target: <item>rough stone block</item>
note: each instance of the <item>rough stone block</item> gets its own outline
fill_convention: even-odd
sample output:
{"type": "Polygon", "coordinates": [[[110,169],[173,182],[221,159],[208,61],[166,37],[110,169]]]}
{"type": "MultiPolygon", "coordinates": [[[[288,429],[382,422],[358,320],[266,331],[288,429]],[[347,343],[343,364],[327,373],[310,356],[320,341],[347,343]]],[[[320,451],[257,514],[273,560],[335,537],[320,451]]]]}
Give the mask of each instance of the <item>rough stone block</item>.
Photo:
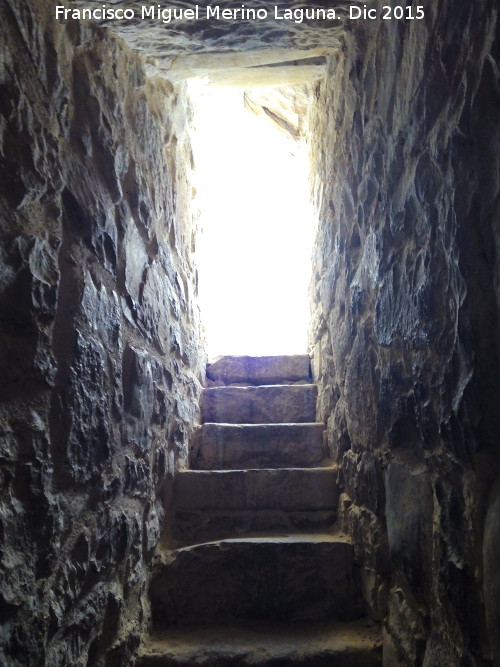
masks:
{"type": "Polygon", "coordinates": [[[194,471],[190,470],[179,472],[174,478],[174,500],[176,508],[214,510],[255,509],[308,510],[328,510],[337,508],[339,494],[336,482],[337,470],[334,466],[329,468],[300,469],[246,470],[212,471],[194,471]]]}
{"type": "Polygon", "coordinates": [[[216,387],[202,391],[201,402],[202,422],[239,423],[243,424],[292,423],[314,422],[316,418],[316,405],[317,389],[316,385],[278,385],[276,386],[241,387],[216,387]]]}
{"type": "Polygon", "coordinates": [[[153,578],[150,590],[154,623],[207,624],[235,619],[256,620],[306,620],[332,617],[347,620],[362,616],[362,608],[358,582],[354,572],[352,547],[344,535],[324,535],[304,536],[298,535],[289,537],[250,538],[207,543],[167,553],[153,578]]]}
{"type": "Polygon", "coordinates": [[[414,471],[405,465],[394,462],[388,466],[386,477],[386,515],[389,546],[392,559],[400,562],[407,576],[421,587],[427,583],[430,576],[432,557],[430,550],[432,531],[433,509],[433,497],[431,483],[428,472],[420,468],[414,471]]]}
{"type": "Polygon", "coordinates": [[[101,344],[89,336],[85,337],[79,333],[76,341],[74,355],[71,368],[70,382],[63,396],[64,405],[67,416],[67,430],[62,433],[61,440],[66,447],[66,471],[71,478],[81,483],[90,481],[111,454],[110,403],[106,371],[105,354],[101,344]]]}
{"type": "Polygon", "coordinates": [[[366,567],[380,573],[386,573],[390,563],[389,546],[387,536],[387,531],[385,523],[369,510],[364,507],[357,506],[346,494],[341,494],[338,510],[339,518],[339,524],[344,531],[351,535],[357,560],[366,567]]]}
{"type": "Polygon", "coordinates": [[[141,447],[146,447],[151,438],[151,423],[154,405],[154,385],[152,375],[151,362],[145,353],[128,345],[124,350],[122,369],[123,405],[124,414],[123,429],[125,438],[141,447]]]}
{"type": "Polygon", "coordinates": [[[331,529],[336,519],[336,509],[318,510],[294,510],[264,509],[209,510],[177,509],[175,513],[173,529],[173,537],[181,544],[192,544],[234,537],[282,533],[287,533],[321,530],[325,531],[331,529]]]}
{"type": "Polygon", "coordinates": [[[202,425],[196,432],[191,453],[191,467],[196,470],[283,467],[309,467],[321,464],[325,457],[323,438],[324,424],[282,424],[236,425],[207,423],[202,425]]]}
{"type": "Polygon", "coordinates": [[[365,620],[342,623],[332,621],[309,623],[302,622],[293,624],[257,623],[219,627],[180,627],[172,628],[152,638],[142,650],[138,658],[137,667],[190,667],[194,665],[232,667],[236,664],[242,667],[252,666],[281,667],[285,665],[295,667],[374,667],[382,664],[382,646],[376,630],[367,626],[365,620]],[[228,653],[228,643],[232,649],[228,653]]]}
{"type": "Polygon", "coordinates": [[[346,490],[355,503],[366,507],[375,514],[379,515],[384,508],[385,496],[383,477],[381,470],[381,464],[379,460],[372,451],[365,451],[361,453],[356,453],[351,449],[343,456],[342,469],[342,477],[346,486],[346,490]]]}
{"type": "Polygon", "coordinates": [[[492,641],[492,656],[496,664],[500,664],[500,637],[498,631],[500,620],[500,607],[498,602],[500,595],[500,478],[493,488],[490,499],[486,517],[483,548],[485,581],[484,589],[486,613],[486,620],[492,641]]]}
{"type": "Polygon", "coordinates": [[[220,382],[224,384],[243,383],[258,385],[269,384],[276,384],[288,382],[310,381],[310,361],[308,355],[293,355],[289,356],[266,356],[262,357],[240,356],[223,356],[218,358],[213,362],[207,365],[207,376],[210,380],[220,382]]]}
{"type": "Polygon", "coordinates": [[[397,653],[397,656],[405,666],[414,667],[422,665],[426,646],[425,635],[425,627],[427,611],[413,594],[403,577],[396,577],[395,585],[390,589],[388,600],[389,611],[388,628],[397,653]]]}

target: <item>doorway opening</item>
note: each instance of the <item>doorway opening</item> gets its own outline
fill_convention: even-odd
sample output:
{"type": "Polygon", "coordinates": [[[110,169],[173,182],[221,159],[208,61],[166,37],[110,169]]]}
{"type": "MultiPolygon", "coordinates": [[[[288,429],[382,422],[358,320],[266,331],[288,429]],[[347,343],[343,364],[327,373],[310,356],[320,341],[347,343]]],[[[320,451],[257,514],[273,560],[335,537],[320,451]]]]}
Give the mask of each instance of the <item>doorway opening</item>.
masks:
{"type": "Polygon", "coordinates": [[[302,117],[307,111],[304,95],[297,89],[294,94],[296,123],[290,122],[266,106],[270,89],[221,88],[208,85],[197,79],[190,82],[190,95],[194,110],[192,142],[195,166],[195,182],[200,223],[196,255],[199,278],[199,296],[209,358],[227,354],[260,356],[307,353],[307,337],[310,318],[308,294],[315,215],[310,201],[308,147],[298,124],[297,100],[301,100],[302,117]]]}

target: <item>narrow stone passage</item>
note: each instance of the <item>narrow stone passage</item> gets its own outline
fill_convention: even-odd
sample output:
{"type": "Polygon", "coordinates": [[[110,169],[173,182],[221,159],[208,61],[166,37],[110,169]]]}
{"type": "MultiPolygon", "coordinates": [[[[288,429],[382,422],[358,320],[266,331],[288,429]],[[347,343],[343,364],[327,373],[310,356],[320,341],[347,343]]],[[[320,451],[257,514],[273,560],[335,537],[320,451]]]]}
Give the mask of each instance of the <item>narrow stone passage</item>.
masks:
{"type": "MultiPolygon", "coordinates": [[[[245,4],[269,16],[255,20],[208,17],[201,3],[179,0],[164,3],[185,17],[167,22],[149,15],[161,4],[96,0],[1,0],[0,146],[0,665],[11,667],[135,667],[139,647],[143,664],[342,664],[334,646],[356,665],[362,664],[358,629],[365,615],[381,628],[383,665],[411,667],[500,667],[500,16],[498,0],[360,3],[349,0],[307,3],[336,9],[336,20],[278,19],[265,0],[245,4]],[[228,208],[227,253],[219,245],[208,259],[232,288],[245,273],[260,304],[274,278],[293,288],[290,308],[278,296],[270,299],[273,318],[260,320],[267,341],[276,314],[298,308],[297,261],[285,245],[300,228],[311,230],[308,345],[262,347],[263,355],[309,350],[317,392],[315,417],[308,411],[315,398],[305,357],[305,376],[289,374],[297,360],[281,359],[279,374],[265,360],[225,359],[206,370],[207,353],[262,354],[244,343],[206,346],[200,296],[206,288],[245,335],[252,329],[248,297],[236,288],[227,300],[203,278],[199,256],[207,225],[206,192],[213,194],[215,222],[222,207],[228,208]],[[256,125],[282,130],[292,153],[304,150],[307,174],[287,177],[280,195],[275,182],[284,172],[270,164],[268,142],[252,167],[245,149],[223,158],[222,145],[236,147],[238,130],[213,125],[202,109],[206,90],[232,90],[256,125]],[[306,188],[314,219],[300,213],[296,226],[289,215],[293,192],[306,188]],[[200,113],[210,139],[210,150],[196,150],[200,113]],[[205,422],[193,438],[202,388],[205,422]],[[284,383],[294,402],[289,411],[280,397],[284,383]],[[377,18],[352,18],[360,5],[377,18]],[[255,171],[265,176],[264,188],[252,186],[255,171]],[[264,203],[264,215],[249,212],[253,201],[264,203]],[[203,161],[219,186],[204,180],[203,161]],[[199,5],[199,17],[189,18],[190,8],[199,5]],[[276,250],[265,259],[258,246],[276,250]],[[281,224],[275,234],[266,220],[281,224]]],[[[278,13],[304,11],[302,0],[275,0],[278,13]]],[[[366,660],[377,661],[378,644],[367,635],[366,660]]],[[[234,12],[234,0],[219,0],[220,12],[234,12]]],[[[213,109],[220,120],[229,107],[213,109]]]]}
{"type": "Polygon", "coordinates": [[[202,421],[192,441],[190,469],[177,474],[174,486],[174,548],[161,551],[150,589],[155,634],[143,649],[138,663],[142,667],[173,665],[334,665],[358,667],[381,664],[381,648],[377,633],[366,625],[358,575],[350,539],[335,528],[339,492],[336,484],[337,466],[326,456],[323,441],[324,424],[315,423],[317,388],[311,382],[308,356],[302,355],[286,357],[222,357],[206,368],[209,386],[203,391],[200,404],[202,421]]]}

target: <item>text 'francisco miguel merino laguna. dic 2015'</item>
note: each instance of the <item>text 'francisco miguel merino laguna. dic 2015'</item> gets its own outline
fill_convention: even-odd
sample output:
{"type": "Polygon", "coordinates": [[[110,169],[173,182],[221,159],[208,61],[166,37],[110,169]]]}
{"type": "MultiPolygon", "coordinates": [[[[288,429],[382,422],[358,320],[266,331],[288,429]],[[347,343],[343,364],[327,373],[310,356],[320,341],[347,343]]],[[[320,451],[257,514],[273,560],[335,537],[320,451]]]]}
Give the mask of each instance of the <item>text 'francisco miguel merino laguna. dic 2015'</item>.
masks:
{"type": "Polygon", "coordinates": [[[56,6],[56,20],[82,20],[89,19],[98,21],[107,20],[153,20],[168,24],[173,21],[200,20],[236,20],[255,21],[272,19],[279,20],[289,20],[300,23],[306,20],[333,20],[337,18],[335,9],[329,8],[302,8],[286,9],[276,6],[269,8],[250,8],[243,4],[233,7],[222,7],[218,5],[196,5],[191,8],[167,7],[160,5],[141,5],[136,9],[130,8],[108,7],[104,4],[93,8],[69,9],[63,6],[56,6]]]}

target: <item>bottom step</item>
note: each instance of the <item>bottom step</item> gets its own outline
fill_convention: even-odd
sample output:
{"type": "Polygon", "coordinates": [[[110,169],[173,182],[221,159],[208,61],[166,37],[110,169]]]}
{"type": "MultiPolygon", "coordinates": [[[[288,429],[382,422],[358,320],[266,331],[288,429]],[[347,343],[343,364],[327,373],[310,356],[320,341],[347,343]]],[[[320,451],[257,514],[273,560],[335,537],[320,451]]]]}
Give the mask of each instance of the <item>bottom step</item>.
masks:
{"type": "Polygon", "coordinates": [[[316,533],[220,540],[186,547],[173,551],[159,551],[150,589],[150,595],[154,628],[160,629],[168,625],[230,624],[236,620],[267,621],[306,621],[333,618],[347,622],[364,616],[357,570],[353,562],[353,548],[346,536],[340,533],[324,534],[316,533]]]}
{"type": "Polygon", "coordinates": [[[207,667],[247,667],[259,665],[270,667],[332,667],[374,667],[382,665],[382,647],[377,630],[368,627],[365,620],[346,623],[333,622],[276,624],[252,624],[211,627],[176,627],[155,636],[143,648],[136,663],[137,667],[189,667],[196,665],[207,667]]]}

